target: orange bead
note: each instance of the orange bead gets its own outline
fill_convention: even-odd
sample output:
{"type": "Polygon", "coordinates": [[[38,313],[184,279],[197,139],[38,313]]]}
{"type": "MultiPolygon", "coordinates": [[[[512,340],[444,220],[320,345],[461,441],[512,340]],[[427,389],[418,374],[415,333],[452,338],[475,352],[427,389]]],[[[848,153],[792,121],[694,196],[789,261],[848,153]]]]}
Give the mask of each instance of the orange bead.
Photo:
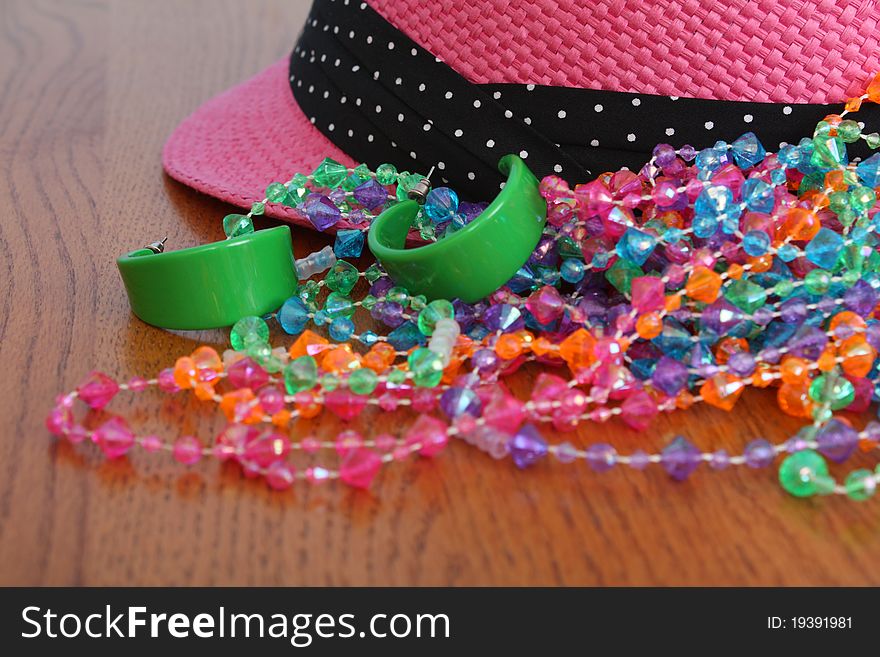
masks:
{"type": "Polygon", "coordinates": [[[279,428],[286,428],[289,424],[291,417],[291,413],[288,409],[283,409],[279,411],[272,415],[272,424],[279,428]]]}
{"type": "Polygon", "coordinates": [[[690,408],[695,402],[693,394],[686,390],[684,390],[675,398],[676,408],[682,410],[686,410],[690,408]]]}
{"type": "Polygon", "coordinates": [[[559,346],[545,337],[541,336],[536,339],[532,346],[532,350],[534,354],[541,357],[554,356],[558,356],[559,346]]]}
{"type": "Polygon", "coordinates": [[[780,366],[780,371],[782,382],[795,385],[802,384],[808,378],[809,374],[808,362],[802,358],[791,356],[787,356],[783,360],[780,366]]]}
{"type": "Polygon", "coordinates": [[[707,380],[700,388],[700,393],[704,400],[708,404],[727,411],[731,410],[741,395],[745,385],[739,379],[734,376],[729,374],[721,373],[707,380]]]}
{"type": "Polygon", "coordinates": [[[777,400],[780,408],[787,414],[795,417],[804,418],[811,418],[813,404],[809,397],[807,385],[796,385],[784,383],[777,391],[777,400]]]}
{"type": "Polygon", "coordinates": [[[521,337],[515,334],[507,333],[498,337],[494,347],[495,351],[502,359],[508,360],[512,360],[523,354],[523,341],[521,337]]]}
{"type": "Polygon", "coordinates": [[[727,271],[728,277],[734,280],[738,280],[743,276],[744,270],[742,266],[738,264],[734,263],[729,265],[727,271]]]}
{"type": "Polygon", "coordinates": [[[866,323],[864,319],[856,313],[849,311],[841,311],[831,318],[828,329],[833,332],[841,325],[850,326],[858,331],[866,328],[866,323]]]}
{"type": "Polygon", "coordinates": [[[863,335],[854,335],[840,343],[838,349],[838,355],[843,359],[841,365],[845,373],[851,376],[862,378],[866,376],[870,372],[877,354],[875,349],[867,342],[863,335]]]}
{"type": "Polygon", "coordinates": [[[223,394],[219,405],[220,409],[224,414],[229,422],[233,422],[256,423],[261,421],[262,417],[262,412],[258,404],[251,405],[255,398],[253,392],[247,388],[242,388],[223,394]]]}
{"type": "Polygon", "coordinates": [[[866,93],[869,100],[875,103],[880,103],[880,72],[878,72],[867,86],[866,93]]]}
{"type": "Polygon", "coordinates": [[[817,361],[817,364],[820,371],[829,372],[835,368],[836,364],[836,351],[833,345],[828,344],[817,361]]]}
{"type": "Polygon", "coordinates": [[[346,344],[335,347],[325,352],[320,366],[325,370],[336,374],[345,372],[349,372],[360,367],[360,360],[357,354],[353,353],[350,346],[346,344]]]}
{"type": "Polygon", "coordinates": [[[843,120],[841,116],[837,114],[831,113],[833,114],[826,115],[822,120],[833,126],[838,126],[843,120]]]}
{"type": "Polygon", "coordinates": [[[662,320],[659,314],[654,312],[647,313],[639,317],[636,322],[636,330],[640,338],[648,340],[657,337],[662,331],[663,325],[662,320]]]}
{"type": "Polygon", "coordinates": [[[805,208],[799,207],[789,208],[785,216],[784,227],[788,234],[792,239],[801,241],[810,240],[817,234],[821,226],[818,217],[811,211],[805,208]]]}
{"type": "Polygon", "coordinates": [[[378,373],[383,373],[393,364],[396,357],[396,352],[394,348],[386,342],[377,342],[371,348],[362,358],[362,365],[378,373]]]}
{"type": "Polygon", "coordinates": [[[726,364],[730,356],[741,351],[749,351],[749,346],[747,341],[743,338],[723,338],[718,344],[715,351],[716,359],[720,365],[726,364]]]}
{"type": "Polygon", "coordinates": [[[214,399],[215,391],[212,383],[198,382],[193,388],[196,398],[202,401],[209,401],[214,399]]]}
{"type": "Polygon", "coordinates": [[[173,378],[178,387],[182,389],[188,389],[193,387],[196,383],[198,378],[198,374],[195,363],[191,357],[185,356],[177,359],[173,369],[173,378]]]}
{"type": "Polygon", "coordinates": [[[722,282],[720,275],[704,266],[700,266],[695,267],[688,279],[685,288],[687,294],[692,300],[708,303],[714,302],[718,296],[722,282]]]}
{"type": "Polygon", "coordinates": [[[195,365],[196,369],[209,369],[219,373],[223,371],[223,363],[221,358],[215,349],[207,346],[201,346],[191,353],[191,357],[195,365]]]}
{"type": "Polygon", "coordinates": [[[847,100],[845,104],[845,109],[849,112],[858,112],[861,107],[863,98],[859,97],[854,97],[847,100]]]}
{"type": "Polygon", "coordinates": [[[834,169],[825,174],[825,180],[824,178],[825,187],[829,188],[833,191],[845,191],[848,187],[848,186],[844,179],[844,173],[842,169],[834,169]]]}
{"type": "Polygon", "coordinates": [[[821,209],[827,207],[830,203],[830,198],[822,192],[818,190],[811,190],[801,195],[801,200],[808,203],[813,206],[814,209],[821,209]]]}
{"type": "Polygon", "coordinates": [[[595,357],[593,352],[596,342],[595,338],[585,329],[579,328],[567,337],[563,341],[559,346],[559,354],[565,360],[572,372],[575,372],[588,366],[594,361],[595,357]]]}
{"type": "Polygon", "coordinates": [[[321,413],[323,406],[318,400],[314,391],[302,391],[296,394],[294,405],[300,417],[306,419],[310,419],[315,417],[321,413]]]}
{"type": "Polygon", "coordinates": [[[753,386],[759,388],[765,388],[770,386],[776,379],[774,375],[772,366],[766,363],[760,363],[757,366],[751,377],[753,386]]]}
{"type": "Polygon", "coordinates": [[[320,366],[324,351],[330,349],[329,341],[321,336],[307,329],[297,339],[289,349],[289,354],[291,359],[295,359],[305,355],[310,355],[314,357],[320,366]]]}
{"type": "Polygon", "coordinates": [[[751,273],[762,273],[770,270],[773,265],[773,256],[769,253],[764,255],[755,257],[748,257],[747,262],[750,266],[751,273]]]}
{"type": "Polygon", "coordinates": [[[667,312],[674,312],[680,309],[681,303],[682,294],[676,293],[677,294],[672,294],[665,297],[664,306],[664,310],[667,312]]]}

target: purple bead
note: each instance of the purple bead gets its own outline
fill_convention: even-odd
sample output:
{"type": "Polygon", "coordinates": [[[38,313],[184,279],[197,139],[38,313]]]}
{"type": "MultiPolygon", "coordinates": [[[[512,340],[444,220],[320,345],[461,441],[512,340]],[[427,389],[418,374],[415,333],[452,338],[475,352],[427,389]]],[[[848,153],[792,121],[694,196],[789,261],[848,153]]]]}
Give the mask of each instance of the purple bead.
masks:
{"type": "Polygon", "coordinates": [[[371,286],[369,292],[371,295],[378,298],[386,296],[387,292],[393,287],[393,281],[388,277],[381,277],[374,282],[371,286]]]}
{"type": "Polygon", "coordinates": [[[735,306],[722,298],[706,306],[701,313],[701,321],[703,326],[717,333],[728,333],[738,324],[743,320],[743,312],[735,306]]]}
{"type": "Polygon", "coordinates": [[[717,365],[710,363],[702,363],[697,366],[698,374],[702,379],[708,379],[714,376],[719,373],[720,369],[717,365]]]}
{"type": "Polygon", "coordinates": [[[755,358],[750,352],[744,351],[740,351],[731,355],[728,361],[728,365],[731,372],[739,376],[749,376],[754,372],[755,366],[755,358]]]}
{"type": "Polygon", "coordinates": [[[382,206],[388,198],[388,193],[386,189],[374,179],[371,178],[355,188],[353,192],[353,196],[357,202],[366,208],[372,211],[382,206]]]}
{"type": "Polygon", "coordinates": [[[827,313],[831,311],[836,309],[837,303],[834,298],[829,296],[825,296],[819,300],[816,304],[818,310],[823,313],[827,313]]]}
{"type": "Polygon", "coordinates": [[[403,316],[403,307],[399,304],[395,302],[381,301],[375,304],[371,311],[371,317],[377,321],[379,321],[391,328],[396,328],[403,324],[406,320],[403,316]]]}
{"type": "Polygon", "coordinates": [[[869,440],[876,441],[880,441],[880,422],[871,421],[866,424],[864,431],[866,436],[869,440]]]}
{"type": "Polygon", "coordinates": [[[642,450],[636,450],[629,456],[629,464],[631,468],[638,470],[644,470],[649,465],[650,461],[649,455],[642,450]]]}
{"type": "Polygon", "coordinates": [[[665,167],[672,163],[677,157],[674,147],[668,144],[657,144],[653,150],[653,156],[657,165],[661,167],[665,167]]]}
{"type": "Polygon", "coordinates": [[[832,419],[817,431],[816,440],[818,444],[818,451],[831,460],[839,463],[846,460],[856,448],[858,441],[858,434],[855,429],[836,419],[832,419]]]}
{"type": "Polygon", "coordinates": [[[476,319],[476,315],[475,308],[471,305],[456,299],[453,303],[454,315],[455,321],[459,324],[461,331],[465,331],[473,324],[476,319]]]}
{"type": "Polygon", "coordinates": [[[547,444],[536,427],[531,424],[524,424],[517,433],[508,441],[508,450],[515,464],[518,468],[523,469],[533,464],[546,456],[548,449],[547,444]]]}
{"type": "Polygon", "coordinates": [[[681,436],[677,436],[661,453],[661,463],[668,474],[677,481],[683,481],[695,470],[702,460],[701,453],[697,448],[681,436]]]}
{"type": "Polygon", "coordinates": [[[880,349],[880,322],[876,321],[869,321],[865,333],[865,338],[870,345],[876,349],[880,349]]]}
{"type": "Polygon", "coordinates": [[[563,442],[558,445],[555,450],[555,454],[558,461],[565,464],[572,463],[577,458],[578,452],[577,448],[569,442],[563,442]]]}
{"type": "Polygon", "coordinates": [[[801,324],[807,316],[806,302],[801,298],[793,298],[782,303],[779,309],[782,321],[788,324],[801,324]]]}
{"type": "Polygon", "coordinates": [[[459,205],[459,213],[465,216],[465,223],[469,223],[480,214],[488,207],[488,203],[482,202],[477,203],[465,202],[461,202],[459,205]]]}
{"type": "Polygon", "coordinates": [[[710,456],[709,464],[712,469],[717,470],[725,470],[730,464],[730,456],[726,450],[721,449],[712,453],[710,456]]]}
{"type": "Polygon", "coordinates": [[[767,347],[758,354],[758,358],[762,361],[772,364],[778,363],[781,358],[781,353],[778,348],[772,347],[767,347]]]}
{"type": "Polygon", "coordinates": [[[788,453],[795,453],[809,448],[807,441],[803,437],[796,435],[788,439],[785,443],[785,448],[788,453]]]}
{"type": "Polygon", "coordinates": [[[863,279],[859,279],[856,283],[845,292],[843,297],[844,301],[844,306],[849,310],[865,317],[873,310],[877,303],[877,294],[873,287],[863,279]]]}
{"type": "Polygon", "coordinates": [[[491,373],[498,367],[500,360],[496,352],[492,349],[479,349],[472,355],[472,364],[474,368],[482,373],[491,373]]]}
{"type": "Polygon", "coordinates": [[[317,230],[323,231],[337,223],[341,218],[341,212],[328,197],[318,194],[313,193],[308,196],[303,205],[303,211],[317,230]]]}
{"type": "Polygon", "coordinates": [[[653,385],[670,397],[677,395],[687,384],[688,376],[688,371],[686,366],[682,363],[668,356],[663,356],[658,361],[651,378],[653,385]]]}
{"type": "Polygon", "coordinates": [[[773,320],[773,312],[769,307],[763,306],[754,311],[752,318],[755,323],[761,326],[765,326],[773,320]]]}
{"type": "Polygon", "coordinates": [[[522,329],[525,325],[525,321],[520,311],[517,307],[507,304],[497,304],[490,307],[483,315],[483,324],[491,331],[513,332],[522,329]]]}
{"type": "Polygon", "coordinates": [[[679,149],[679,154],[681,158],[687,162],[689,162],[694,159],[696,155],[696,151],[692,145],[686,144],[679,149]]]}
{"type": "Polygon", "coordinates": [[[586,451],[586,460],[590,467],[596,472],[600,473],[605,472],[610,469],[616,464],[617,458],[617,452],[611,445],[604,443],[596,443],[589,446],[586,451]]]}
{"type": "Polygon", "coordinates": [[[795,356],[802,357],[814,361],[818,359],[824,350],[829,339],[824,332],[816,327],[806,325],[802,325],[788,343],[789,353],[795,356]]]}
{"type": "Polygon", "coordinates": [[[546,266],[556,266],[559,260],[556,245],[556,239],[550,235],[541,239],[526,263],[533,264],[538,264],[546,266]]]}
{"type": "Polygon", "coordinates": [[[766,439],[756,439],[749,442],[744,451],[745,463],[752,468],[760,468],[769,466],[773,461],[776,455],[774,448],[766,439]]]}
{"type": "Polygon", "coordinates": [[[454,418],[465,413],[469,414],[475,417],[479,416],[481,407],[480,399],[472,389],[459,387],[450,387],[441,395],[440,402],[440,409],[450,418],[454,418]]]}

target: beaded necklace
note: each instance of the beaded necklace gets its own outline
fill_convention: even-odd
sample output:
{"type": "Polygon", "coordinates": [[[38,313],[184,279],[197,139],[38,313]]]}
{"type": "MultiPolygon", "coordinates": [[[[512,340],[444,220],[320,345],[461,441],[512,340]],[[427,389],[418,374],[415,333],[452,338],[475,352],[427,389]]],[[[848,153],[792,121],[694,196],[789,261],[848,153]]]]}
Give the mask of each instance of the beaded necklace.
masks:
{"type": "Polygon", "coordinates": [[[331,291],[322,309],[317,307],[318,284],[306,285],[277,313],[281,326],[300,337],[288,350],[270,348],[267,328],[260,318],[244,318],[232,330],[233,352],[221,356],[205,346],[150,381],[139,380],[120,386],[99,373],[61,399],[49,418],[50,430],[78,442],[88,436],[114,457],[134,445],[166,447],[183,463],[209,453],[238,459],[248,471],[271,476],[276,487],[300,477],[285,458],[290,450],[336,449],[342,459],[338,471],[318,466],[323,479],[338,477],[353,485],[367,485],[382,464],[417,453],[433,457],[453,435],[524,468],[552,453],[561,463],[583,458],[598,472],[621,462],[639,469],[658,462],[676,479],[685,478],[703,461],[718,469],[731,465],[768,466],[777,454],[790,453],[778,471],[783,486],[794,494],[843,493],[860,500],[873,494],[880,474],[857,469],[842,486],[831,481],[821,456],[844,461],[856,447],[876,449],[880,424],[872,422],[860,433],[832,413],[838,409],[864,410],[872,398],[880,330],[872,316],[880,285],[875,238],[880,153],[854,166],[847,161],[845,145],[861,138],[874,148],[877,141],[844,116],[865,101],[880,101],[880,75],[860,98],[847,101],[846,110],[819,123],[813,137],[769,155],[753,134],[700,151],[660,144],[639,174],[621,170],[572,189],[555,175],[542,181],[550,228],[527,265],[486,303],[472,305],[419,299],[391,286],[377,266],[362,275],[373,284],[362,305],[383,322],[399,323],[386,337],[366,331],[357,338],[371,349],[361,357],[348,343],[335,346],[304,326],[330,322],[330,337],[344,341],[354,336],[350,317],[357,303],[347,297],[360,275],[337,260],[324,282],[331,291]],[[730,411],[746,385],[765,387],[777,381],[781,409],[814,422],[781,446],[757,438],[739,455],[702,453],[681,436],[658,454],[620,454],[604,442],[581,450],[566,442],[549,446],[531,422],[551,421],[557,430],[573,429],[581,420],[605,421],[616,415],[635,428],[645,428],[658,411],[686,408],[699,400],[730,411]],[[167,391],[191,387],[200,398],[217,402],[232,424],[212,449],[187,436],[172,444],[134,436],[121,419],[113,418],[93,432],[73,422],[70,409],[76,396],[99,409],[120,389],[138,390],[153,384],[167,391]],[[333,443],[305,439],[291,443],[276,431],[297,417],[312,417],[324,406],[344,419],[354,419],[369,402],[389,411],[403,404],[425,413],[439,403],[451,424],[424,415],[400,438],[365,439],[348,431],[333,443]],[[497,378],[529,360],[569,366],[571,380],[542,371],[527,402],[519,402],[496,385],[497,378]],[[221,395],[213,387],[224,378],[236,389],[221,395]],[[577,287],[564,295],[553,286],[563,281],[577,287]],[[268,434],[249,425],[274,423],[268,434]],[[458,374],[468,360],[471,372],[458,374]]]}

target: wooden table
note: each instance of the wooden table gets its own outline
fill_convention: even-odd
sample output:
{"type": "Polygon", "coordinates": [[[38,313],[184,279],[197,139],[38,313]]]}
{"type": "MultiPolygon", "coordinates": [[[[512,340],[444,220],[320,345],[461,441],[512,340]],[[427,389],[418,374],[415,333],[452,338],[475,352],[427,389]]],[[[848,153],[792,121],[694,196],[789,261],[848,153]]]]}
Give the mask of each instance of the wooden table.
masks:
{"type": "MultiPolygon", "coordinates": [[[[74,387],[92,367],[120,377],[152,375],[203,340],[222,348],[224,333],[174,334],[147,326],[131,316],[113,260],[120,253],[166,235],[175,249],[222,238],[219,219],[232,208],[167,179],[160,168],[161,145],[177,123],[200,103],[288,52],[309,6],[307,0],[110,2],[102,1],[4,0],[0,5],[0,359],[0,584],[472,585],[879,584],[875,560],[880,556],[880,500],[859,504],[842,499],[795,500],[778,488],[774,469],[713,472],[704,467],[683,484],[672,483],[658,467],[641,474],[624,468],[596,476],[584,465],[543,464],[525,473],[458,443],[439,458],[385,469],[369,494],[332,486],[272,494],[263,483],[243,479],[236,467],[204,463],[188,471],[169,460],[143,454],[107,463],[93,447],[55,443],[42,425],[55,394],[74,387]]],[[[566,437],[578,443],[607,439],[623,450],[660,448],[680,432],[703,448],[739,450],[755,434],[780,442],[800,425],[776,410],[772,391],[750,391],[731,414],[703,407],[661,418],[651,430],[640,435],[619,424],[587,425],[566,437]]],[[[212,437],[218,414],[192,399],[120,397],[113,407],[143,428],[212,437]]],[[[298,257],[326,243],[326,238],[297,228],[294,243],[298,257]]],[[[375,415],[374,428],[398,429],[402,415],[375,415]]],[[[339,424],[325,416],[309,430],[330,436],[339,424]]],[[[535,373],[517,374],[511,387],[523,394],[535,373]]]]}

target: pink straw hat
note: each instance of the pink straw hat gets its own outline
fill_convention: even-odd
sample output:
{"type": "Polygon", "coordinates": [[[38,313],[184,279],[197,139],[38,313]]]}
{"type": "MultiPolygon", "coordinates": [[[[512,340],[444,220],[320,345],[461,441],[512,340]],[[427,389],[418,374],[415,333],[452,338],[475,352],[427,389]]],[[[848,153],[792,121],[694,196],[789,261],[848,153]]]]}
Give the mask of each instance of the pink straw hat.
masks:
{"type": "MultiPolygon", "coordinates": [[[[354,145],[348,119],[364,108],[346,99],[344,88],[335,99],[328,90],[314,100],[294,84],[299,60],[335,76],[339,70],[321,49],[322,39],[334,39],[341,52],[352,52],[363,65],[352,66],[366,80],[371,70],[383,94],[398,93],[385,71],[424,49],[443,67],[477,89],[494,90],[494,100],[523,85],[543,87],[625,94],[627,107],[654,97],[783,104],[779,122],[799,104],[836,104],[861,91],[870,72],[880,68],[880,9],[877,2],[862,0],[719,0],[711,4],[694,0],[444,0],[369,0],[317,0],[296,51],[247,81],[206,102],[178,126],[164,147],[163,166],[172,178],[203,192],[242,207],[263,199],[267,183],[288,180],[294,172],[310,173],[325,156],[349,165],[383,154],[369,133],[370,144],[354,145]],[[387,34],[401,33],[398,43],[369,34],[374,20],[387,22],[387,34]],[[331,110],[339,126],[321,119],[331,110]],[[354,28],[339,30],[347,19],[354,28]]],[[[606,104],[593,95],[578,97],[574,115],[569,105],[566,130],[577,130],[606,104]]],[[[389,156],[400,168],[417,167],[406,155],[414,155],[421,138],[391,135],[389,156]]],[[[295,208],[270,203],[266,214],[299,224],[310,225],[295,208]]],[[[741,124],[729,133],[706,132],[701,148],[719,139],[733,139],[751,126],[741,124]]],[[[445,114],[414,107],[425,122],[425,134],[445,114]]],[[[454,186],[475,180],[449,168],[445,174],[454,186]]],[[[527,136],[537,130],[528,116],[513,118],[527,136]]],[[[597,146],[602,139],[587,134],[582,144],[597,146]]],[[[434,163],[433,153],[425,153],[417,162],[434,163]]],[[[407,111],[417,103],[400,94],[407,111]]],[[[529,161],[539,175],[549,172],[529,161]]],[[[393,112],[380,120],[394,124],[393,112]]],[[[509,115],[501,98],[497,109],[509,115]]],[[[379,119],[359,117],[381,127],[379,119]]],[[[639,143],[645,154],[653,144],[639,143]]],[[[566,141],[551,135],[545,141],[566,141]]],[[[670,127],[665,135],[680,134],[670,127]]]]}

